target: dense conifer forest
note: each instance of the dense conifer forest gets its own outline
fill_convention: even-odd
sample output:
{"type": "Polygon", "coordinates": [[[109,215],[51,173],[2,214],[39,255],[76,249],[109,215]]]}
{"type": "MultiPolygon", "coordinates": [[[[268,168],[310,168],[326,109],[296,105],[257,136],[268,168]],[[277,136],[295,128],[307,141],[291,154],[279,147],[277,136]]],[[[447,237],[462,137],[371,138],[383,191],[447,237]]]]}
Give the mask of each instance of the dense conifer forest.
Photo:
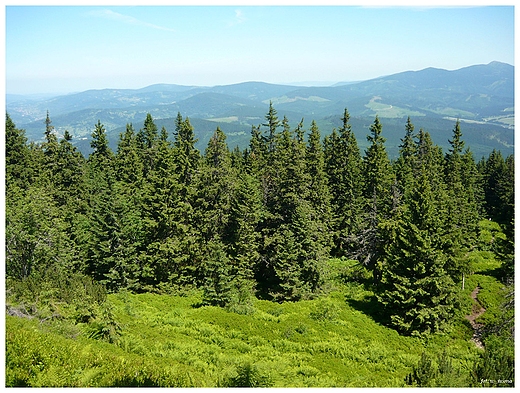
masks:
{"type": "MultiPolygon", "coordinates": [[[[447,377],[455,368],[444,351],[436,358],[426,352],[402,363],[406,378],[387,385],[444,386],[480,386],[484,380],[492,380],[491,386],[514,386],[514,158],[495,150],[487,157],[475,157],[464,141],[462,124],[455,122],[447,152],[434,144],[427,130],[416,128],[409,117],[405,123],[398,157],[391,161],[385,148],[384,125],[376,115],[367,135],[369,147],[362,153],[352,130],[348,109],[339,115],[342,125],[323,138],[316,122],[300,122],[295,128],[270,105],[264,123],[252,127],[249,148],[229,150],[224,130],[217,128],[202,153],[195,148],[195,134],[189,119],[179,114],[170,129],[158,129],[150,113],[141,125],[128,124],[120,136],[116,152],[110,149],[103,124],[99,120],[92,129],[92,154],[85,158],[76,148],[68,131],[60,140],[55,134],[49,112],[42,128],[44,143],[28,143],[24,132],[6,115],[5,228],[7,334],[6,361],[7,386],[75,386],[96,385],[84,375],[83,384],[70,374],[65,379],[36,379],[55,366],[55,375],[64,372],[42,355],[53,350],[63,354],[67,346],[48,332],[83,338],[123,348],[125,324],[115,310],[136,307],[129,299],[155,299],[166,295],[179,304],[196,293],[196,309],[247,316],[263,313],[281,321],[274,311],[312,304],[307,325],[295,322],[290,334],[303,335],[317,321],[341,319],[342,308],[329,302],[329,293],[371,293],[362,314],[391,332],[391,340],[423,340],[459,333],[458,340],[478,332],[477,343],[485,348],[467,358],[465,376],[447,377]],[[479,324],[462,323],[474,290],[481,290],[479,301],[487,310],[479,324]],[[45,342],[47,346],[31,356],[17,333],[25,322],[27,342],[45,342]],[[35,336],[31,323],[49,326],[47,335],[35,336]]],[[[177,375],[147,373],[143,370],[164,370],[146,360],[131,367],[143,372],[98,381],[99,386],[284,386],[260,365],[245,362],[230,372],[214,369],[215,377],[177,369],[177,375]]],[[[342,381],[307,370],[305,386],[342,386],[342,381]]],[[[371,386],[360,380],[356,386],[371,386]]],[[[169,305],[162,314],[173,312],[169,305]]],[[[208,338],[220,336],[216,330],[208,338]]]]}

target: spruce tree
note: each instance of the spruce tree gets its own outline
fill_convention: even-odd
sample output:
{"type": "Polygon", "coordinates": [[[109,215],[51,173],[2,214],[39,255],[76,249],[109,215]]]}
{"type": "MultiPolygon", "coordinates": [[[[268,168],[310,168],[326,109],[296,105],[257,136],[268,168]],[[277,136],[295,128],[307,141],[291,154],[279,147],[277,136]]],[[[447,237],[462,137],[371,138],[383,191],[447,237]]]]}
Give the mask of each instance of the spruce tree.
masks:
{"type": "Polygon", "coordinates": [[[201,263],[200,274],[204,292],[204,301],[209,304],[225,306],[230,300],[230,292],[236,284],[228,249],[230,241],[228,230],[230,224],[231,204],[235,194],[236,180],[236,172],[231,165],[231,156],[226,141],[226,136],[218,126],[209,141],[196,180],[196,191],[194,201],[195,216],[194,223],[198,236],[201,263]]]}
{"type": "Polygon", "coordinates": [[[143,134],[143,138],[145,145],[146,149],[151,149],[157,141],[158,137],[158,129],[150,113],[147,113],[146,118],[143,125],[143,129],[141,131],[143,134]]]}
{"type": "Polygon", "coordinates": [[[153,118],[150,113],[148,113],[143,124],[143,128],[139,130],[136,139],[138,143],[141,160],[143,168],[143,176],[146,176],[153,171],[157,152],[157,143],[159,138],[157,125],[155,123],[153,118]]]}
{"type": "Polygon", "coordinates": [[[332,218],[331,207],[331,200],[325,168],[324,153],[321,141],[321,133],[315,121],[312,120],[306,154],[306,162],[308,178],[308,190],[306,190],[307,199],[310,205],[311,213],[309,218],[313,225],[314,229],[314,248],[320,256],[319,258],[325,259],[330,253],[332,242],[332,229],[330,223],[332,218]]]}
{"type": "Polygon", "coordinates": [[[236,278],[238,287],[246,289],[249,287],[251,292],[255,290],[254,275],[256,271],[258,271],[260,259],[260,241],[259,224],[263,216],[263,211],[261,189],[258,179],[247,173],[241,172],[236,180],[238,183],[233,198],[230,202],[229,220],[226,235],[228,246],[228,252],[232,267],[232,273],[236,278]]]}
{"type": "Polygon", "coordinates": [[[277,116],[277,111],[273,106],[270,101],[268,113],[264,116],[267,122],[262,125],[267,128],[267,135],[263,136],[267,147],[267,153],[272,153],[275,149],[276,142],[275,141],[277,132],[277,128],[280,126],[280,122],[277,116]]]}
{"type": "Polygon", "coordinates": [[[45,139],[41,146],[43,153],[43,169],[46,173],[46,177],[50,179],[57,170],[57,157],[59,145],[54,126],[52,124],[48,110],[45,122],[46,128],[44,133],[45,139]]]}
{"type": "Polygon", "coordinates": [[[415,140],[416,136],[414,132],[414,126],[412,123],[410,118],[408,117],[405,129],[405,135],[403,139],[401,139],[401,144],[399,147],[399,156],[394,165],[397,184],[402,195],[406,197],[406,195],[410,189],[416,174],[414,170],[416,165],[414,161],[416,157],[417,144],[415,140]]]}
{"type": "Polygon", "coordinates": [[[74,269],[73,260],[76,253],[74,245],[67,232],[67,226],[62,217],[61,210],[56,204],[52,194],[52,189],[45,185],[33,184],[23,190],[16,186],[12,187],[7,195],[5,203],[5,268],[6,277],[22,280],[34,275],[43,274],[46,270],[57,267],[66,271],[74,269]]]}
{"type": "Polygon", "coordinates": [[[45,121],[46,128],[45,133],[45,139],[46,143],[50,144],[57,143],[57,138],[55,133],[55,129],[53,125],[49,115],[49,111],[47,111],[47,113],[45,121]]]}
{"type": "Polygon", "coordinates": [[[81,224],[88,212],[88,202],[85,197],[88,192],[86,177],[86,161],[84,157],[72,143],[72,136],[65,130],[64,139],[60,140],[57,155],[57,167],[53,177],[53,193],[57,206],[60,206],[61,216],[65,224],[65,230],[70,238],[71,242],[70,247],[74,249],[73,258],[78,270],[82,270],[83,262],[79,255],[79,239],[81,236],[81,224]]]}
{"type": "Polygon", "coordinates": [[[494,150],[486,160],[483,159],[479,169],[484,197],[483,206],[488,218],[499,224],[503,230],[506,237],[497,239],[494,245],[494,250],[503,262],[503,281],[512,282],[514,278],[514,202],[515,189],[514,184],[514,156],[511,155],[504,159],[499,151],[494,150]]]}
{"type": "Polygon", "coordinates": [[[498,222],[502,227],[506,227],[512,220],[511,210],[506,201],[508,198],[506,194],[512,195],[511,190],[512,183],[507,164],[500,151],[493,150],[484,162],[479,171],[482,179],[482,186],[484,194],[484,209],[488,217],[494,221],[498,222]]]}
{"type": "Polygon", "coordinates": [[[363,194],[371,207],[374,214],[380,217],[384,217],[388,215],[391,208],[391,188],[393,184],[393,175],[391,166],[385,146],[386,139],[382,135],[382,125],[377,115],[374,122],[370,127],[370,134],[366,137],[370,144],[363,158],[364,182],[364,187],[363,194]]]}
{"type": "Polygon", "coordinates": [[[259,228],[261,234],[260,245],[261,258],[256,273],[260,296],[282,300],[288,293],[284,293],[280,285],[282,280],[278,273],[282,266],[290,262],[279,254],[282,249],[284,241],[280,233],[288,224],[290,217],[295,205],[295,199],[303,195],[299,192],[294,190],[294,185],[301,185],[302,156],[294,155],[293,135],[286,118],[282,121],[283,130],[281,134],[275,131],[280,125],[274,108],[271,103],[266,117],[267,123],[263,126],[267,127],[266,136],[261,136],[260,141],[254,139],[255,133],[250,144],[259,147],[263,153],[262,166],[258,168],[256,175],[260,182],[264,209],[261,226],[259,228]]]}
{"type": "Polygon", "coordinates": [[[499,222],[505,227],[506,233],[510,235],[512,240],[514,237],[514,227],[515,205],[515,166],[514,155],[509,155],[505,160],[505,169],[503,174],[500,178],[500,180],[497,186],[500,197],[500,203],[502,206],[502,214],[498,217],[499,222]]]}
{"type": "Polygon", "coordinates": [[[117,180],[124,182],[128,186],[129,190],[135,191],[135,188],[140,188],[139,183],[142,179],[143,175],[143,164],[139,155],[137,138],[132,124],[130,123],[126,125],[126,131],[120,134],[115,161],[115,168],[117,180]]]}
{"type": "Polygon", "coordinates": [[[233,285],[230,260],[225,250],[225,246],[217,240],[214,239],[203,245],[204,249],[203,253],[206,259],[204,267],[204,274],[202,278],[203,300],[204,304],[223,307],[228,305],[231,301],[233,290],[233,285]]]}
{"type": "Polygon", "coordinates": [[[74,269],[74,261],[76,254],[75,243],[69,236],[69,226],[64,219],[68,211],[57,203],[55,183],[56,174],[52,171],[59,168],[59,163],[52,163],[50,158],[57,158],[59,145],[49,122],[49,141],[51,145],[46,153],[38,144],[27,145],[24,130],[17,129],[10,116],[6,113],[5,168],[6,179],[5,200],[5,259],[6,277],[21,280],[33,275],[42,274],[48,269],[56,267],[66,270],[74,269]]]}
{"type": "Polygon", "coordinates": [[[444,222],[449,219],[447,211],[448,197],[443,175],[444,156],[441,148],[433,143],[430,134],[422,129],[419,130],[415,162],[414,177],[417,178],[420,174],[420,170],[426,171],[432,191],[436,196],[437,200],[439,201],[437,212],[443,223],[444,222]]]}
{"type": "Polygon", "coordinates": [[[113,153],[110,149],[108,139],[106,135],[106,131],[103,124],[102,125],[99,119],[91,136],[91,141],[90,145],[93,150],[89,157],[88,161],[93,165],[97,166],[112,165],[113,153]]]}
{"type": "Polygon", "coordinates": [[[168,248],[170,268],[169,279],[172,284],[179,285],[187,285],[200,284],[200,260],[196,260],[197,252],[197,235],[194,223],[194,212],[193,201],[195,193],[195,176],[200,166],[200,153],[195,147],[196,140],[193,128],[188,118],[183,120],[180,113],[176,120],[176,125],[172,150],[172,169],[175,176],[170,192],[176,197],[172,200],[171,223],[168,248]]]}
{"type": "Polygon", "coordinates": [[[83,228],[78,235],[78,240],[81,250],[81,257],[84,262],[85,273],[97,280],[103,281],[109,270],[111,257],[115,250],[115,246],[118,242],[118,236],[113,215],[114,203],[116,197],[115,190],[114,156],[109,146],[105,128],[98,119],[98,121],[91,135],[91,147],[93,151],[88,158],[85,173],[87,210],[83,224],[83,228]]]}
{"type": "Polygon", "coordinates": [[[163,138],[155,138],[152,146],[148,149],[153,157],[152,164],[143,186],[142,205],[143,226],[145,235],[145,251],[140,255],[144,265],[151,272],[150,277],[145,280],[146,285],[170,284],[172,273],[178,271],[175,259],[179,253],[179,240],[176,235],[176,211],[178,207],[180,187],[175,169],[173,150],[169,142],[165,128],[162,132],[163,138]]]}
{"type": "Polygon", "coordinates": [[[196,179],[196,191],[194,201],[194,206],[198,223],[196,223],[202,242],[205,243],[212,239],[216,239],[224,243],[228,242],[226,231],[228,225],[230,206],[231,201],[234,195],[236,172],[231,165],[231,156],[226,141],[226,136],[218,126],[209,141],[203,157],[198,175],[196,179]]]}
{"type": "Polygon", "coordinates": [[[9,192],[11,186],[16,185],[23,189],[28,187],[33,178],[33,174],[30,151],[27,145],[27,139],[25,135],[25,130],[18,129],[10,117],[6,112],[5,133],[5,170],[6,192],[9,192]]]}
{"type": "Polygon", "coordinates": [[[324,178],[320,179],[323,169],[321,158],[321,147],[316,146],[316,142],[320,140],[318,128],[315,124],[311,145],[307,146],[304,139],[303,122],[299,124],[295,132],[291,131],[287,119],[282,120],[283,130],[281,134],[276,134],[274,138],[274,150],[268,153],[267,163],[263,175],[263,186],[265,213],[260,226],[261,234],[260,261],[256,274],[260,295],[278,301],[293,301],[314,296],[319,290],[323,282],[326,258],[329,251],[327,239],[328,235],[322,217],[317,210],[322,201],[317,200],[311,172],[313,169],[318,175],[316,181],[324,185],[324,178]],[[311,156],[307,157],[308,152],[312,152],[311,156]]]}
{"type": "Polygon", "coordinates": [[[464,144],[459,120],[457,121],[453,131],[453,139],[449,140],[450,148],[445,156],[444,169],[444,179],[447,191],[447,220],[445,220],[446,244],[446,253],[449,257],[447,269],[455,280],[461,280],[465,274],[469,272],[469,268],[466,257],[468,252],[474,243],[477,235],[479,215],[478,204],[477,174],[475,162],[469,149],[464,151],[464,144]]]}
{"type": "Polygon", "coordinates": [[[408,209],[400,212],[400,217],[395,221],[393,237],[384,247],[382,276],[379,284],[377,297],[383,312],[388,317],[390,325],[404,334],[417,334],[425,332],[434,332],[441,329],[455,314],[455,289],[454,282],[446,271],[447,259],[443,251],[443,243],[442,222],[437,212],[438,202],[432,190],[427,171],[422,167],[411,192],[408,209]]]}
{"type": "Polygon", "coordinates": [[[56,157],[57,161],[57,167],[54,178],[54,184],[56,191],[57,203],[62,206],[69,205],[76,213],[82,210],[81,206],[83,202],[83,197],[85,190],[85,186],[84,182],[85,176],[85,169],[86,161],[83,156],[71,142],[73,138],[66,129],[64,134],[64,138],[60,141],[56,157]]]}
{"type": "Polygon", "coordinates": [[[364,207],[362,200],[362,194],[363,180],[361,175],[362,165],[362,160],[357,141],[349,123],[350,116],[346,108],[342,118],[342,125],[338,132],[334,129],[331,135],[327,136],[324,141],[324,148],[325,164],[331,198],[332,220],[334,243],[333,254],[337,256],[353,255],[355,251],[354,240],[358,234],[363,220],[362,214],[364,207]]]}
{"type": "Polygon", "coordinates": [[[149,278],[142,279],[149,274],[149,270],[143,261],[149,239],[147,235],[145,223],[146,216],[145,207],[147,202],[144,198],[148,195],[150,177],[144,177],[142,155],[144,147],[139,144],[137,136],[131,123],[126,125],[125,132],[120,134],[114,163],[116,180],[114,187],[113,214],[118,222],[118,227],[116,232],[120,238],[120,247],[117,251],[119,256],[104,275],[108,287],[115,288],[123,287],[136,291],[143,290],[143,285],[149,278]]]}
{"type": "Polygon", "coordinates": [[[366,137],[370,144],[363,158],[363,176],[364,180],[363,195],[365,199],[366,209],[364,226],[358,236],[358,257],[364,265],[372,270],[376,281],[380,280],[382,247],[385,241],[386,231],[382,231],[382,225],[388,225],[395,207],[393,201],[393,192],[395,185],[394,176],[386,150],[385,145],[386,139],[381,136],[382,126],[377,115],[370,129],[370,134],[366,137]]]}
{"type": "Polygon", "coordinates": [[[254,176],[260,179],[262,175],[261,176],[261,171],[263,168],[266,155],[266,147],[262,139],[261,131],[259,126],[255,126],[253,125],[251,129],[251,136],[250,138],[249,149],[244,152],[244,158],[246,169],[249,174],[254,176]]]}
{"type": "Polygon", "coordinates": [[[181,121],[177,118],[176,131],[174,138],[174,162],[176,166],[176,170],[180,177],[179,180],[181,184],[185,187],[183,191],[183,197],[186,198],[188,194],[188,189],[191,184],[200,160],[200,152],[194,147],[197,140],[195,137],[194,130],[188,118],[181,121]]]}

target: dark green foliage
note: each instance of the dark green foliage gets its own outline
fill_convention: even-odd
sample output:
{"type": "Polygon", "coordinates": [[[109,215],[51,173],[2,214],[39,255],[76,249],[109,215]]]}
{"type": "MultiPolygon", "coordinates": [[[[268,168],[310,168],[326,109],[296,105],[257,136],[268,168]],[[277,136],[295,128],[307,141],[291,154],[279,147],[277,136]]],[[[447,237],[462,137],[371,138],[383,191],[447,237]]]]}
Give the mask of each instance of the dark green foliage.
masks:
{"type": "Polygon", "coordinates": [[[83,195],[85,191],[85,159],[71,142],[72,138],[65,130],[65,136],[59,143],[56,159],[57,166],[56,170],[49,175],[52,180],[56,201],[59,206],[66,206],[76,213],[84,211],[85,207],[85,203],[83,195]]]}
{"type": "Polygon", "coordinates": [[[121,334],[122,329],[118,322],[115,319],[112,310],[108,307],[104,305],[98,315],[95,315],[93,319],[88,321],[89,323],[86,329],[88,334],[88,338],[91,338],[99,340],[104,340],[110,343],[114,343],[121,334]]]}
{"type": "Polygon", "coordinates": [[[127,287],[136,289],[140,286],[135,282],[144,278],[140,264],[136,263],[144,236],[143,231],[144,225],[132,199],[126,197],[121,192],[120,183],[111,188],[107,188],[101,193],[91,199],[91,206],[87,220],[88,230],[82,239],[86,252],[87,270],[89,274],[106,285],[109,290],[114,291],[127,287]]]}
{"type": "Polygon", "coordinates": [[[493,150],[487,160],[483,158],[478,164],[479,173],[482,177],[484,196],[484,208],[486,213],[492,220],[500,222],[500,215],[502,214],[503,206],[501,206],[500,189],[499,184],[506,171],[506,166],[505,161],[500,151],[493,150]]]}
{"type": "Polygon", "coordinates": [[[413,223],[400,222],[395,230],[395,240],[388,246],[379,290],[378,299],[384,311],[390,318],[390,322],[397,330],[407,334],[414,334],[439,330],[454,314],[456,306],[454,292],[454,283],[444,269],[445,259],[439,249],[435,244],[435,236],[430,230],[421,228],[413,223]]]}
{"type": "Polygon", "coordinates": [[[98,315],[106,300],[106,291],[104,287],[86,276],[54,267],[42,272],[37,272],[22,280],[9,278],[7,282],[8,290],[6,298],[6,306],[8,314],[28,318],[36,318],[42,322],[49,321],[69,320],[74,323],[87,323],[98,315]]]}
{"type": "Polygon", "coordinates": [[[363,194],[367,201],[371,214],[375,216],[376,221],[388,216],[392,208],[391,197],[391,188],[394,182],[394,177],[389,159],[384,144],[386,140],[382,135],[382,125],[377,115],[374,122],[370,127],[370,134],[366,137],[370,144],[365,153],[363,170],[364,180],[364,185],[363,194]]]}
{"type": "Polygon", "coordinates": [[[407,385],[422,387],[464,387],[469,385],[469,373],[464,373],[460,367],[456,367],[445,351],[435,358],[424,351],[419,362],[413,368],[412,372],[405,378],[407,385]]]}
{"type": "Polygon", "coordinates": [[[49,168],[50,172],[55,168],[56,164],[54,159],[57,153],[58,145],[58,138],[57,138],[54,126],[52,126],[52,122],[49,115],[49,111],[48,110],[45,122],[46,127],[44,135],[45,137],[45,141],[42,145],[42,149],[44,153],[45,157],[45,164],[46,168],[49,168]]]}
{"type": "Polygon", "coordinates": [[[259,205],[255,203],[255,191],[250,189],[251,194],[245,195],[237,171],[232,167],[231,155],[227,146],[225,134],[218,127],[209,142],[196,179],[195,220],[199,241],[198,250],[202,262],[200,266],[204,292],[203,301],[208,304],[226,306],[233,302],[238,306],[241,301],[237,295],[248,286],[251,291],[256,252],[254,230],[257,220],[254,216],[259,205]]]}
{"type": "Polygon", "coordinates": [[[227,238],[231,205],[231,201],[234,199],[237,173],[231,166],[231,156],[226,143],[226,136],[218,127],[209,142],[205,153],[198,177],[197,176],[195,207],[197,211],[197,227],[201,237],[201,241],[205,243],[213,239],[219,240],[228,243],[227,238]]]}
{"type": "Polygon", "coordinates": [[[229,219],[226,235],[228,255],[232,266],[232,273],[236,282],[236,286],[233,290],[229,306],[232,307],[237,306],[240,310],[244,304],[246,311],[248,302],[253,296],[257,285],[253,278],[260,260],[259,243],[260,235],[257,231],[262,212],[262,204],[259,184],[256,178],[246,173],[242,173],[236,180],[237,184],[233,198],[230,202],[229,219]]]}
{"type": "Polygon", "coordinates": [[[272,386],[272,382],[268,376],[261,373],[256,365],[248,362],[237,367],[235,376],[231,377],[224,381],[223,387],[268,387],[272,386]]]}
{"type": "Polygon", "coordinates": [[[413,371],[406,378],[406,382],[409,386],[414,384],[418,386],[425,387],[429,386],[430,382],[435,378],[435,371],[432,359],[428,355],[427,353],[423,353],[420,360],[417,365],[413,367],[413,371]]]}
{"type": "Polygon", "coordinates": [[[125,133],[120,135],[117,152],[115,159],[116,176],[118,180],[123,181],[129,185],[133,185],[137,186],[142,178],[143,172],[143,163],[139,155],[140,154],[138,140],[135,134],[132,124],[127,124],[125,133]]]}
{"type": "Polygon", "coordinates": [[[141,199],[136,202],[140,203],[143,235],[139,258],[142,276],[141,285],[145,288],[152,288],[158,284],[169,282],[174,270],[179,251],[179,246],[175,235],[177,229],[175,225],[176,217],[179,201],[179,194],[181,187],[177,182],[178,177],[175,173],[175,168],[173,152],[167,139],[158,139],[155,125],[151,116],[148,116],[145,125],[145,135],[148,135],[143,154],[144,167],[148,169],[143,172],[142,191],[141,199]]]}
{"type": "Polygon", "coordinates": [[[245,162],[248,174],[258,176],[262,169],[266,153],[266,147],[263,142],[261,133],[260,128],[253,125],[251,129],[251,138],[250,136],[249,150],[244,151],[245,158],[245,162]]]}
{"type": "MultiPolygon", "coordinates": [[[[92,153],[86,160],[78,151],[73,136],[67,131],[60,140],[47,113],[43,143],[28,145],[23,132],[6,115],[6,275],[10,286],[17,280],[44,280],[47,272],[55,270],[88,275],[112,294],[119,291],[173,293],[201,290],[200,304],[217,306],[242,316],[255,315],[254,297],[283,302],[313,299],[337,286],[361,283],[373,291],[366,312],[402,333],[420,335],[439,330],[463,313],[459,280],[471,280],[476,252],[492,253],[500,265],[492,273],[506,283],[512,281],[514,270],[514,159],[494,152],[476,166],[471,152],[465,148],[459,121],[454,128],[448,154],[432,143],[430,135],[421,128],[418,134],[408,118],[398,160],[390,162],[378,116],[370,127],[369,144],[362,158],[345,108],[341,126],[322,141],[318,123],[311,121],[307,132],[302,119],[294,129],[285,115],[281,121],[271,102],[264,124],[252,127],[249,149],[229,151],[225,131],[218,127],[208,141],[203,155],[196,149],[194,127],[178,113],[170,142],[167,124],[159,130],[150,113],[137,134],[129,123],[113,153],[109,146],[105,128],[99,119],[92,133],[92,153]],[[335,280],[327,262],[332,254],[358,260],[358,273],[346,272],[341,280],[335,280]],[[485,233],[477,226],[482,212],[498,222],[502,231],[485,233]],[[371,272],[374,280],[366,280],[371,272]]],[[[90,336],[106,341],[118,341],[118,325],[109,310],[77,303],[75,321],[88,326],[90,336]]],[[[321,309],[307,313],[313,322],[338,322],[340,313],[323,303],[321,309]]],[[[288,339],[298,332],[292,326],[282,330],[288,339]]],[[[157,383],[143,378],[123,383],[138,384],[157,383]]],[[[481,318],[489,323],[499,318],[492,312],[481,318]]],[[[308,368],[301,373],[311,375],[308,368]]]]}
{"type": "Polygon", "coordinates": [[[481,357],[474,370],[474,382],[476,386],[489,387],[515,387],[514,341],[505,339],[495,336],[491,336],[486,339],[486,345],[484,354],[481,357]]]}
{"type": "Polygon", "coordinates": [[[5,234],[6,276],[21,279],[27,278],[34,272],[43,272],[54,264],[71,268],[71,260],[76,252],[70,239],[70,233],[66,232],[67,225],[58,207],[55,203],[49,189],[37,186],[32,186],[24,191],[14,186],[9,191],[6,203],[6,229],[5,234]]]}
{"type": "Polygon", "coordinates": [[[321,135],[317,124],[313,121],[311,124],[309,138],[306,153],[306,158],[307,172],[310,179],[308,186],[309,200],[322,220],[326,222],[330,221],[330,197],[325,169],[324,154],[321,142],[321,135]]]}
{"type": "Polygon", "coordinates": [[[363,180],[361,175],[362,165],[362,160],[355,136],[349,123],[350,116],[346,108],[341,119],[343,123],[339,131],[333,130],[332,134],[325,137],[323,145],[324,145],[325,166],[331,198],[332,223],[334,246],[333,251],[334,255],[350,255],[357,253],[352,244],[362,226],[363,203],[362,198],[363,180]]]}
{"type": "Polygon", "coordinates": [[[33,172],[31,158],[31,153],[27,144],[27,140],[24,130],[17,129],[9,114],[6,113],[5,132],[5,173],[6,191],[9,192],[11,186],[17,185],[23,189],[28,187],[32,180],[33,172]]]}
{"type": "Polygon", "coordinates": [[[99,120],[98,121],[92,134],[91,147],[93,151],[89,158],[89,162],[90,161],[98,162],[101,166],[112,159],[113,154],[109,146],[105,128],[104,127],[99,120]]]}
{"type": "Polygon", "coordinates": [[[203,302],[210,305],[225,306],[230,302],[230,296],[232,288],[232,276],[230,270],[230,264],[226,254],[221,243],[210,240],[210,243],[206,245],[204,255],[205,260],[202,277],[204,277],[203,290],[203,302]]]}
{"type": "Polygon", "coordinates": [[[514,159],[512,155],[504,159],[499,151],[494,150],[487,159],[483,159],[478,163],[478,168],[481,178],[484,197],[484,209],[487,216],[491,220],[500,224],[503,229],[506,236],[499,239],[496,245],[497,251],[505,262],[504,265],[504,275],[506,280],[512,281],[514,276],[514,170],[514,159]]]}
{"type": "Polygon", "coordinates": [[[267,131],[265,137],[264,135],[263,140],[267,148],[267,153],[271,153],[275,150],[276,142],[276,137],[277,129],[280,125],[279,118],[278,120],[276,108],[275,110],[273,106],[271,101],[270,103],[268,112],[265,116],[267,123],[263,124],[264,127],[267,127],[267,131]]]}
{"type": "Polygon", "coordinates": [[[445,222],[446,240],[446,246],[445,251],[448,256],[447,270],[453,278],[459,280],[463,274],[469,273],[468,268],[464,263],[463,257],[469,250],[474,243],[478,232],[479,208],[479,193],[477,188],[478,180],[476,165],[469,149],[464,151],[464,143],[459,121],[457,121],[453,131],[453,139],[449,141],[451,148],[445,156],[444,175],[447,193],[446,207],[447,215],[445,222]]]}
{"type": "Polygon", "coordinates": [[[383,256],[383,245],[392,239],[385,238],[386,234],[382,229],[386,221],[390,220],[392,215],[399,206],[400,202],[394,193],[396,189],[393,171],[384,144],[386,139],[382,137],[382,125],[377,116],[370,128],[370,134],[366,137],[370,144],[363,158],[362,175],[364,180],[362,194],[364,198],[364,223],[355,240],[355,246],[357,250],[355,257],[374,272],[374,280],[379,282],[381,273],[381,260],[383,256]]]}
{"type": "Polygon", "coordinates": [[[399,155],[394,165],[397,183],[400,193],[406,197],[406,193],[410,191],[413,185],[413,181],[416,174],[416,168],[417,166],[416,161],[418,158],[417,149],[418,151],[418,143],[414,140],[417,136],[414,132],[414,126],[412,123],[410,118],[408,117],[405,129],[405,135],[400,146],[399,155]]]}
{"type": "MultiPolygon", "coordinates": [[[[455,285],[448,271],[450,254],[444,252],[448,248],[445,233],[446,217],[443,213],[443,197],[442,190],[426,165],[427,157],[425,150],[418,149],[420,153],[418,162],[409,161],[409,168],[415,175],[404,182],[406,201],[405,209],[400,209],[396,220],[386,221],[382,229],[388,242],[385,246],[382,268],[382,277],[378,292],[378,299],[392,326],[403,333],[412,334],[439,330],[452,318],[457,307],[455,299],[455,285]]],[[[425,136],[421,134],[420,141],[426,148],[425,136]]]]}
{"type": "Polygon", "coordinates": [[[193,180],[199,162],[200,156],[199,152],[195,147],[196,141],[193,128],[188,118],[181,121],[182,117],[178,117],[176,126],[176,130],[174,144],[174,162],[176,166],[176,172],[179,176],[179,182],[184,187],[181,191],[183,197],[186,198],[189,192],[189,187],[193,180]]]}
{"type": "Polygon", "coordinates": [[[260,246],[261,257],[256,273],[259,290],[262,296],[281,301],[288,300],[297,300],[315,295],[323,284],[324,264],[328,254],[329,240],[325,221],[329,207],[320,148],[316,143],[320,139],[317,125],[313,125],[312,137],[307,148],[304,139],[303,123],[299,124],[295,132],[291,131],[286,118],[282,121],[283,129],[282,134],[274,134],[278,123],[274,118],[276,114],[272,109],[268,115],[268,142],[270,147],[266,151],[266,167],[261,173],[265,212],[260,227],[262,236],[260,246]],[[323,185],[325,189],[318,189],[318,185],[323,185]]]}

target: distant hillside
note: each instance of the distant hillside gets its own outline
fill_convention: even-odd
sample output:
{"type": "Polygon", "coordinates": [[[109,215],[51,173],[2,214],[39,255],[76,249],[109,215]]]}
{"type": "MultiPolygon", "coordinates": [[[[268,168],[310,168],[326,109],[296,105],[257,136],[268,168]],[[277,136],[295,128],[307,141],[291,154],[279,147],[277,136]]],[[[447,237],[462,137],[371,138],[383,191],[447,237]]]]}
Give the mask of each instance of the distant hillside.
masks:
{"type": "Polygon", "coordinates": [[[98,119],[104,124],[112,144],[116,145],[119,132],[129,122],[138,130],[149,112],[157,121],[164,120],[169,131],[173,131],[173,123],[166,119],[174,119],[179,112],[193,122],[201,150],[207,137],[218,126],[227,133],[229,146],[247,146],[252,125],[260,125],[271,101],[281,118],[285,115],[293,126],[303,118],[307,127],[313,119],[317,122],[323,135],[330,133],[337,125],[345,107],[350,111],[352,124],[360,145],[364,145],[368,128],[376,115],[381,119],[390,154],[396,155],[406,120],[409,115],[417,129],[423,128],[430,132],[435,142],[445,148],[456,119],[461,119],[465,142],[478,158],[494,149],[500,149],[506,154],[512,153],[514,144],[514,67],[505,63],[493,62],[486,65],[476,65],[452,71],[430,68],[419,71],[409,71],[361,82],[334,85],[329,87],[307,87],[251,82],[223,86],[203,87],[159,84],[137,89],[113,89],[95,90],[55,97],[20,96],[6,95],[7,111],[18,127],[26,129],[29,140],[42,140],[47,109],[59,134],[69,129],[82,151],[87,155],[90,135],[98,119]]]}

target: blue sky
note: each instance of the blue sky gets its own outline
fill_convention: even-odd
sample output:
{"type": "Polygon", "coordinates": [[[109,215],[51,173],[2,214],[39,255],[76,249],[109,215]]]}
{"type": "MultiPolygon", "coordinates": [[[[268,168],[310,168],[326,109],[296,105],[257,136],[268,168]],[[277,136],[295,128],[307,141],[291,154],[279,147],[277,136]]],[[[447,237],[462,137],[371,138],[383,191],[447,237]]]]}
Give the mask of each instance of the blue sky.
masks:
{"type": "Polygon", "coordinates": [[[5,46],[6,92],[16,94],[45,93],[60,93],[107,88],[139,88],[156,83],[208,86],[254,81],[273,83],[320,82],[325,85],[341,81],[364,80],[399,72],[433,67],[451,69],[497,61],[514,64],[514,7],[377,7],[345,6],[154,6],[99,6],[7,6],[5,10],[5,46]]]}

